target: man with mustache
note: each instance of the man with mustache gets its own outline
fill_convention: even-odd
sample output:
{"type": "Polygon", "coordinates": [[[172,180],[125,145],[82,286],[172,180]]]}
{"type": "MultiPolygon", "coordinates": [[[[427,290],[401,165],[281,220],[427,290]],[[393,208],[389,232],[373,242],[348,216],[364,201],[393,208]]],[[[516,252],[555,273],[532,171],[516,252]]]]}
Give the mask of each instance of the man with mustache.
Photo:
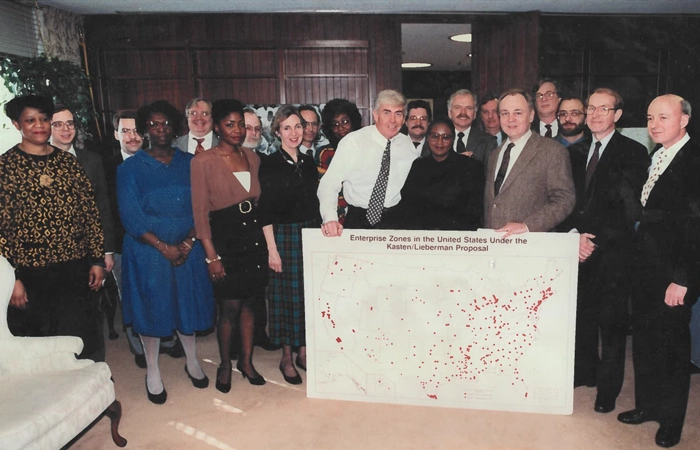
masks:
{"type": "Polygon", "coordinates": [[[218,139],[213,132],[213,120],[211,116],[211,104],[207,99],[201,98],[193,98],[187,105],[185,109],[189,131],[188,134],[179,137],[173,141],[173,146],[185,152],[196,154],[214,147],[218,144],[218,139]]]}
{"type": "Polygon", "coordinates": [[[271,151],[270,145],[262,134],[262,124],[260,118],[252,108],[244,108],[244,118],[246,129],[246,139],[242,145],[247,148],[251,148],[258,153],[263,154],[269,154],[271,151]]]}
{"type": "Polygon", "coordinates": [[[425,144],[425,139],[428,126],[432,119],[432,114],[430,104],[423,100],[413,100],[407,104],[407,116],[405,128],[405,132],[411,139],[415,148],[421,153],[421,157],[427,156],[430,152],[425,144]]]}
{"type": "Polygon", "coordinates": [[[452,94],[448,100],[448,115],[455,127],[456,134],[454,146],[455,151],[466,156],[473,157],[484,164],[488,161],[489,154],[496,146],[496,142],[493,137],[485,133],[472,125],[476,115],[476,106],[477,102],[476,97],[472,92],[466,89],[460,89],[452,94]]]}
{"type": "Polygon", "coordinates": [[[586,137],[586,118],[584,104],[580,98],[571,96],[565,96],[561,100],[557,114],[559,128],[559,132],[554,139],[568,148],[571,145],[583,141],[586,137]]]}

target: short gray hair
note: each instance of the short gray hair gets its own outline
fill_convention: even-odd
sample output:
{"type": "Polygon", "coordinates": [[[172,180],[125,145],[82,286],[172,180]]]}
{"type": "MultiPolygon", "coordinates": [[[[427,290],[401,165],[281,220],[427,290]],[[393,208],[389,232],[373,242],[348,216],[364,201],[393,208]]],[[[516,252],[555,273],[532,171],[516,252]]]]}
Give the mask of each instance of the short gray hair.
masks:
{"type": "Polygon", "coordinates": [[[377,96],[374,103],[373,107],[373,111],[378,111],[381,105],[402,106],[405,110],[406,104],[406,99],[404,95],[398,91],[394,90],[387,89],[380,92],[377,96]]]}
{"type": "Polygon", "coordinates": [[[210,110],[212,109],[212,104],[208,99],[199,97],[198,98],[194,98],[187,103],[185,110],[186,115],[190,109],[195,105],[200,102],[202,102],[208,105],[210,110]]]}
{"type": "Polygon", "coordinates": [[[680,99],[681,107],[682,114],[687,115],[690,117],[688,118],[692,117],[692,108],[690,103],[685,99],[681,97],[680,99]]]}
{"type": "Polygon", "coordinates": [[[454,98],[458,96],[469,95],[473,98],[474,103],[475,107],[477,103],[477,99],[476,95],[469,90],[467,89],[459,89],[450,96],[447,103],[447,108],[448,112],[451,108],[452,104],[454,98]]]}

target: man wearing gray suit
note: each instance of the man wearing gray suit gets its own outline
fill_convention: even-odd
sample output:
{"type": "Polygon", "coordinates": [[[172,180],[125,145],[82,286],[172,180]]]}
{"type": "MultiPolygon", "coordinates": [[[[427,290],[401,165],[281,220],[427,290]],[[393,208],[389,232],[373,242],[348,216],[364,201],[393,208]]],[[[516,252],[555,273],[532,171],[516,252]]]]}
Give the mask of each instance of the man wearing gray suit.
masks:
{"type": "Polygon", "coordinates": [[[213,120],[211,114],[211,104],[207,99],[201,98],[194,98],[186,106],[186,114],[189,130],[188,134],[176,138],[173,142],[173,147],[189,153],[194,154],[210,149],[218,144],[218,139],[213,132],[213,120]]]}
{"type": "Polygon", "coordinates": [[[511,89],[499,97],[499,112],[501,127],[507,136],[502,145],[490,154],[487,166],[486,177],[484,226],[506,234],[502,237],[529,232],[543,232],[550,231],[568,217],[575,205],[575,191],[568,152],[562,145],[551,139],[544,138],[529,130],[535,114],[529,94],[522,89],[511,89]]]}

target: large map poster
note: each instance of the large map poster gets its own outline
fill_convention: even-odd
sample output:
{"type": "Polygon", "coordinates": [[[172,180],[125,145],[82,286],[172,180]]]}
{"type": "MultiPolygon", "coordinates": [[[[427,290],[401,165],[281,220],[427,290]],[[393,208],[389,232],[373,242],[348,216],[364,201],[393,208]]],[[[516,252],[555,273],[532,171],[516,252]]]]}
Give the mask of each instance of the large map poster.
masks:
{"type": "Polygon", "coordinates": [[[502,239],[503,234],[488,230],[476,232],[443,232],[375,230],[345,230],[340,238],[325,238],[317,228],[303,231],[307,350],[308,354],[307,397],[359,401],[562,414],[573,413],[573,377],[578,241],[577,234],[531,233],[502,239]]]}

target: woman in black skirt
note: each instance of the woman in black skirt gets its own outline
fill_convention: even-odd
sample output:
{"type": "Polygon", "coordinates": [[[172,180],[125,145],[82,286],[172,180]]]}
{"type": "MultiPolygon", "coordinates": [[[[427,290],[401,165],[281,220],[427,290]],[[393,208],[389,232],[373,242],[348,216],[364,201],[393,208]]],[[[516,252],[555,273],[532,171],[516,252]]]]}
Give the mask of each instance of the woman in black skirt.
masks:
{"type": "Polygon", "coordinates": [[[231,347],[236,323],[240,323],[241,351],[236,369],[253,385],[263,385],[266,381],[255,369],[252,363],[254,326],[255,322],[253,302],[264,301],[264,292],[268,278],[268,255],[262,230],[263,223],[257,205],[261,190],[258,175],[260,160],[257,154],[242,146],[246,133],[242,104],[238,100],[227,99],[214,102],[212,108],[214,130],[219,137],[219,145],[199,154],[192,160],[191,167],[193,207],[197,234],[205,249],[209,273],[214,284],[214,295],[219,305],[217,332],[221,362],[217,375],[216,388],[225,394],[231,388],[231,347]]]}
{"type": "Polygon", "coordinates": [[[302,380],[294,365],[306,371],[305,321],[304,312],[304,289],[301,232],[303,228],[318,227],[320,223],[319,205],[316,193],[318,185],[318,175],[313,158],[298,151],[303,135],[303,119],[297,109],[289,104],[280,107],[273,119],[271,129],[281,142],[279,151],[268,156],[261,156],[260,182],[262,191],[260,204],[267,221],[272,224],[263,228],[269,252],[269,265],[272,270],[270,287],[268,291],[270,335],[271,341],[284,347],[280,367],[284,380],[291,384],[300,384],[302,380]],[[297,348],[297,359],[292,361],[292,348],[297,348]]]}

